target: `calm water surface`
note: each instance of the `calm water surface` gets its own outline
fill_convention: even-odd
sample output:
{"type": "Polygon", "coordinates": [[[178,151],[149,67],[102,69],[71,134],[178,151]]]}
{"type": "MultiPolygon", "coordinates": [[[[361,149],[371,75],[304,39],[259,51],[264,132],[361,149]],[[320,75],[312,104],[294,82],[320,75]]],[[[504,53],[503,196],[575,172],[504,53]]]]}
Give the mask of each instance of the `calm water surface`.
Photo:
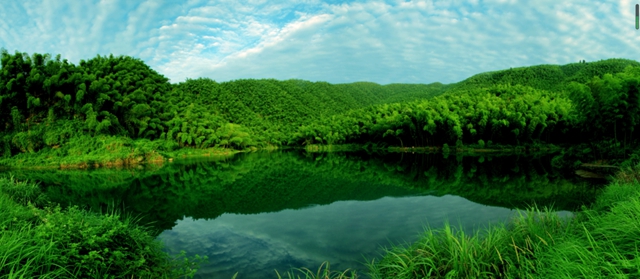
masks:
{"type": "Polygon", "coordinates": [[[328,205],[314,206],[298,210],[285,209],[279,212],[249,215],[233,214],[224,214],[214,220],[197,220],[187,217],[170,230],[164,231],[159,237],[173,253],[182,250],[208,256],[211,263],[200,269],[199,278],[231,278],[235,272],[239,272],[238,278],[275,278],[275,268],[282,273],[290,267],[318,267],[322,261],[330,261],[332,268],[343,270],[347,268],[367,270],[363,263],[380,255],[380,247],[414,241],[425,226],[440,227],[448,220],[453,224],[461,224],[466,231],[471,232],[473,228],[508,219],[514,212],[509,209],[478,204],[459,197],[447,195],[440,197],[426,196],[404,197],[385,197],[372,201],[339,201],[328,205]]]}
{"type": "Polygon", "coordinates": [[[295,152],[241,154],[225,159],[186,162],[134,170],[48,171],[15,173],[16,176],[40,181],[49,197],[63,204],[77,204],[100,210],[114,205],[142,218],[143,223],[150,223],[170,254],[184,250],[190,255],[209,256],[209,262],[201,266],[196,278],[230,278],[237,272],[239,278],[276,278],[275,269],[282,274],[291,268],[304,267],[315,269],[326,260],[334,270],[355,269],[363,273],[367,272],[364,263],[380,256],[383,247],[415,241],[425,227],[440,228],[448,221],[469,233],[493,223],[506,221],[516,213],[516,209],[535,203],[541,206],[555,205],[555,209],[565,214],[592,200],[597,190],[593,185],[551,167],[551,156],[527,157],[522,156],[445,158],[441,155],[397,154],[373,155],[355,153],[311,154],[295,152]]]}

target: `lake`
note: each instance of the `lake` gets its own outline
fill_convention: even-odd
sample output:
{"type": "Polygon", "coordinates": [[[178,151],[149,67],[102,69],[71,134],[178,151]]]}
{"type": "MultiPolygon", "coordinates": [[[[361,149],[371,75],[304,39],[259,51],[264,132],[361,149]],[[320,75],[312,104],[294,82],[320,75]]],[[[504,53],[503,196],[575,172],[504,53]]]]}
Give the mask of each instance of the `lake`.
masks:
{"type": "Polygon", "coordinates": [[[209,256],[209,261],[198,270],[197,278],[230,278],[237,272],[239,278],[277,278],[275,269],[281,274],[294,267],[317,269],[322,262],[329,261],[333,270],[355,269],[366,273],[365,263],[379,257],[384,248],[414,241],[426,227],[441,228],[447,221],[469,233],[493,223],[506,221],[529,205],[550,206],[565,215],[585,204],[592,202],[598,189],[593,183],[577,178],[569,171],[556,169],[551,166],[552,155],[479,157],[475,156],[445,158],[440,154],[415,154],[403,153],[369,154],[361,152],[337,153],[309,153],[292,151],[244,153],[228,158],[191,160],[156,166],[152,165],[132,169],[112,170],[108,169],[82,170],[14,171],[15,177],[38,180],[51,199],[65,205],[79,205],[99,211],[114,207],[139,218],[157,232],[157,237],[171,254],[184,250],[190,255],[209,256]]]}

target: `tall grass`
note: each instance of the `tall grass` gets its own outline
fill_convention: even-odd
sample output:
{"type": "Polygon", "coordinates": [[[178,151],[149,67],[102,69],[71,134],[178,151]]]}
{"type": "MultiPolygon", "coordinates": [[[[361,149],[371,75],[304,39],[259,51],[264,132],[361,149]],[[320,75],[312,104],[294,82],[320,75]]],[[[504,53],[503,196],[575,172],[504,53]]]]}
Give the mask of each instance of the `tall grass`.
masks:
{"type": "Polygon", "coordinates": [[[282,279],[286,278],[287,279],[357,279],[358,277],[355,271],[351,271],[348,269],[341,272],[337,271],[331,271],[329,262],[323,262],[315,272],[307,268],[297,268],[287,272],[284,276],[279,274],[276,269],[277,278],[282,279]]]}
{"type": "Polygon", "coordinates": [[[372,261],[369,265],[372,278],[507,278],[513,273],[522,278],[526,278],[526,274],[536,269],[537,264],[531,261],[534,257],[535,253],[543,249],[555,240],[551,236],[563,228],[564,222],[554,213],[549,210],[533,209],[522,213],[507,226],[501,225],[495,225],[482,232],[477,230],[470,236],[461,229],[452,228],[447,222],[442,229],[428,229],[417,242],[407,247],[397,246],[386,250],[383,258],[378,262],[372,261]]]}
{"type": "Polygon", "coordinates": [[[584,210],[577,218],[582,221],[577,224],[574,231],[566,240],[553,247],[546,255],[544,274],[547,278],[555,278],[640,278],[640,252],[638,248],[640,241],[640,193],[638,188],[639,184],[614,183],[607,188],[593,208],[584,210]]]}
{"type": "Polygon", "coordinates": [[[201,258],[190,259],[185,257],[184,253],[174,259],[162,251],[161,243],[156,241],[150,232],[136,223],[137,219],[119,214],[115,209],[102,214],[93,213],[73,207],[63,210],[58,206],[50,205],[35,183],[17,181],[11,177],[0,177],[0,279],[7,278],[170,278],[193,277],[201,258]]]}
{"type": "Polygon", "coordinates": [[[516,217],[505,225],[495,225],[487,229],[482,237],[479,231],[467,236],[461,229],[454,229],[447,223],[442,229],[428,229],[420,240],[409,246],[397,246],[387,249],[380,260],[369,263],[369,271],[372,278],[640,278],[640,185],[637,181],[632,183],[618,181],[606,188],[592,208],[585,208],[573,218],[562,218],[549,209],[539,209],[534,207],[526,211],[520,211],[516,217]]]}
{"type": "Polygon", "coordinates": [[[51,263],[51,259],[55,257],[55,252],[54,248],[55,244],[52,240],[46,243],[36,243],[27,237],[31,233],[28,227],[21,227],[21,229],[4,231],[0,235],[0,279],[11,278],[55,278],[74,277],[65,268],[51,263]]]}

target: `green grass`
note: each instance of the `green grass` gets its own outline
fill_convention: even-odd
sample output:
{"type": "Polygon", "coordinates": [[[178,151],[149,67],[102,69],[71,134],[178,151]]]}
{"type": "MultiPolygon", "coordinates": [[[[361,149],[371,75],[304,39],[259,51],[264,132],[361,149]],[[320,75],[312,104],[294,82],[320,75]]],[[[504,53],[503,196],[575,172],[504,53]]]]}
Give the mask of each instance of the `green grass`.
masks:
{"type": "Polygon", "coordinates": [[[40,278],[56,278],[73,277],[65,268],[49,263],[49,260],[55,256],[54,248],[55,243],[52,241],[35,245],[31,239],[24,237],[31,233],[28,227],[22,227],[16,230],[3,231],[0,235],[0,278],[33,278],[37,276],[40,278]]]}
{"type": "Polygon", "coordinates": [[[79,135],[69,139],[67,143],[55,148],[47,147],[35,152],[27,152],[8,157],[0,157],[0,168],[10,169],[73,168],[123,167],[147,163],[160,164],[170,159],[177,158],[223,156],[232,155],[240,151],[234,149],[216,148],[201,149],[197,148],[178,148],[177,143],[165,140],[132,139],[119,136],[110,136],[102,135],[94,137],[83,135],[79,135]]]}
{"type": "Polygon", "coordinates": [[[369,265],[372,278],[511,278],[510,274],[515,274],[514,278],[526,278],[526,274],[536,267],[534,263],[530,262],[536,252],[553,242],[552,236],[562,229],[564,222],[552,212],[534,209],[523,213],[507,226],[493,226],[485,232],[476,231],[473,235],[467,235],[460,229],[453,228],[449,224],[445,224],[444,228],[427,230],[419,241],[409,246],[398,246],[388,249],[382,259],[378,262],[372,261],[369,265]]]}
{"type": "Polygon", "coordinates": [[[297,268],[287,272],[283,275],[280,275],[276,270],[277,278],[280,279],[316,279],[314,278],[323,279],[354,279],[358,278],[358,277],[355,271],[345,270],[341,272],[337,271],[331,271],[329,262],[323,262],[317,270],[313,271],[307,268],[297,268]]]}
{"type": "Polygon", "coordinates": [[[136,224],[136,219],[129,216],[123,216],[114,210],[102,214],[92,213],[73,206],[63,211],[59,206],[49,203],[36,184],[24,181],[17,181],[11,177],[0,177],[0,279],[7,278],[174,278],[193,277],[202,258],[189,259],[182,254],[176,257],[172,257],[162,251],[161,243],[156,241],[147,229],[136,224]]]}
{"type": "Polygon", "coordinates": [[[626,182],[616,181],[606,188],[593,206],[576,213],[575,218],[562,218],[548,209],[532,209],[520,212],[518,216],[505,225],[498,225],[488,228],[483,237],[478,230],[471,236],[446,224],[444,228],[426,231],[420,240],[409,246],[397,246],[386,250],[384,256],[378,261],[372,261],[369,265],[371,278],[631,278],[640,278],[640,253],[638,249],[640,242],[640,185],[636,182],[626,182]]]}
{"type": "MultiPolygon", "coordinates": [[[[584,207],[572,217],[563,218],[548,208],[541,209],[534,207],[524,211],[519,211],[517,216],[505,224],[495,225],[469,235],[459,228],[455,228],[446,223],[443,228],[426,230],[419,240],[409,245],[391,247],[384,250],[381,258],[368,263],[368,273],[371,278],[566,278],[640,278],[640,184],[637,179],[639,167],[633,167],[617,174],[617,179],[604,189],[590,208],[584,207]]],[[[288,273],[289,278],[358,278],[356,273],[329,272],[327,264],[314,273],[307,269],[300,269],[295,273],[288,273]]]]}

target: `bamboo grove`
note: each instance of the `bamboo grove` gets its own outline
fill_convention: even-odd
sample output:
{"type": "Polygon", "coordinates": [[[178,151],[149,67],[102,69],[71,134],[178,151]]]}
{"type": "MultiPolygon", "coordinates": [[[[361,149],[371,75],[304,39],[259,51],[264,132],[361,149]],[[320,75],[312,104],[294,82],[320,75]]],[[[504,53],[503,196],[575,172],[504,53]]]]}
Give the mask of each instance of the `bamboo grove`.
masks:
{"type": "Polygon", "coordinates": [[[10,53],[2,49],[0,56],[0,156],[9,157],[22,153],[57,152],[55,156],[71,156],[69,144],[76,142],[90,142],[107,137],[129,145],[128,140],[150,140],[163,149],[220,147],[238,149],[253,147],[317,144],[373,144],[385,146],[431,146],[477,144],[577,143],[609,139],[625,143],[632,142],[640,124],[639,113],[640,63],[631,60],[615,59],[584,63],[533,66],[479,74],[456,84],[396,84],[382,85],[366,82],[335,84],[297,80],[249,79],[219,82],[206,78],[192,79],[174,84],[138,59],[126,56],[100,56],[75,64],[47,54],[10,53]]]}
{"type": "MultiPolygon", "coordinates": [[[[484,145],[494,143],[514,145],[537,142],[554,143],[579,143],[612,138],[616,140],[631,140],[638,123],[640,69],[628,60],[609,60],[594,63],[602,75],[587,79],[576,74],[566,77],[565,81],[545,84],[536,77],[543,76],[550,66],[524,68],[520,71],[508,70],[495,75],[521,72],[517,78],[495,79],[491,82],[477,82],[480,78],[475,77],[454,85],[445,94],[432,98],[399,103],[377,105],[349,111],[339,115],[333,115],[301,127],[294,136],[294,141],[301,144],[371,143],[382,143],[398,146],[418,146],[474,144],[484,145]]],[[[585,72],[597,72],[593,68],[585,72]]]]}

